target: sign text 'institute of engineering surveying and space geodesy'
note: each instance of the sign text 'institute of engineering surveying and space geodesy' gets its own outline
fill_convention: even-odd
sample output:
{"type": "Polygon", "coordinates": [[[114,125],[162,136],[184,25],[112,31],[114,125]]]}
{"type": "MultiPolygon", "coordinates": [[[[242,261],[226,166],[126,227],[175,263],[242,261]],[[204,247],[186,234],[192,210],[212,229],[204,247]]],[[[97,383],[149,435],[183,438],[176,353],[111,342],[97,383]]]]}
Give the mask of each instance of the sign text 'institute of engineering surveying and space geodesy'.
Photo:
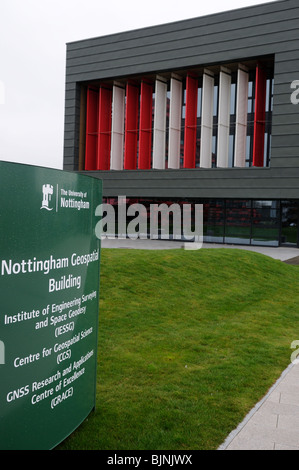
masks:
{"type": "Polygon", "coordinates": [[[51,449],[61,442],[85,419],[95,406],[99,289],[100,241],[95,232],[96,218],[96,208],[102,201],[102,182],[92,177],[27,165],[0,162],[0,218],[1,242],[0,265],[1,298],[0,305],[0,449],[51,449]]]}

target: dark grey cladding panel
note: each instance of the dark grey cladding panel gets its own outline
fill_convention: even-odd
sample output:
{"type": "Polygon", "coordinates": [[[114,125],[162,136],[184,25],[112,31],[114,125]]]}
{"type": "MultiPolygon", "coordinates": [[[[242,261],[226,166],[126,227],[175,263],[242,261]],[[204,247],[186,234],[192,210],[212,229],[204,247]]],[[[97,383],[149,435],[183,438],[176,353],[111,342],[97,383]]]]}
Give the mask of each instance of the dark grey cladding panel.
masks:
{"type": "Polygon", "coordinates": [[[290,19],[289,10],[296,9],[297,5],[295,0],[284,0],[282,1],[275,1],[253,7],[248,7],[185,20],[154,26],[103,36],[68,43],[68,51],[100,46],[108,44],[112,49],[114,44],[138,40],[141,46],[145,44],[148,38],[154,38],[158,42],[157,33],[165,35],[166,38],[171,40],[173,36],[178,37],[185,37],[187,31],[191,32],[200,27],[202,28],[202,33],[217,33],[220,29],[224,29],[223,24],[227,25],[228,29],[231,29],[235,21],[239,22],[240,26],[254,26],[258,24],[264,24],[266,18],[269,24],[277,18],[272,16],[278,12],[281,20],[290,19]]]}
{"type": "Polygon", "coordinates": [[[72,52],[82,50],[84,50],[83,55],[87,54],[85,50],[100,47],[108,47],[110,51],[117,50],[120,43],[126,48],[134,47],[138,46],[142,47],[150,43],[161,43],[161,36],[166,41],[180,40],[197,35],[200,27],[201,36],[217,34],[220,31],[231,31],[238,28],[248,28],[267,24],[268,26],[272,23],[278,20],[282,21],[296,19],[296,7],[298,6],[294,0],[285,0],[283,1],[275,1],[271,3],[219,13],[201,17],[145,28],[88,39],[81,41],[77,41],[67,44],[68,56],[72,57],[72,52]]]}
{"type": "Polygon", "coordinates": [[[298,28],[299,14],[299,9],[293,0],[285,0],[271,3],[173,23],[71,43],[67,45],[67,84],[73,78],[79,81],[124,76],[136,73],[144,73],[176,67],[182,67],[221,62],[227,60],[237,60],[245,57],[288,51],[291,41],[299,38],[298,28]],[[258,48],[254,52],[251,48],[258,48]]]}
{"type": "Polygon", "coordinates": [[[197,197],[232,198],[236,197],[272,199],[293,197],[291,198],[299,198],[299,187],[298,183],[299,169],[289,168],[276,168],[266,169],[252,168],[248,169],[172,170],[123,171],[81,172],[85,174],[89,174],[103,180],[103,197],[115,197],[121,195],[129,197],[165,197],[180,198],[197,197]]]}
{"type": "Polygon", "coordinates": [[[281,27],[278,32],[276,23],[270,28],[268,24],[264,23],[261,32],[261,27],[257,26],[246,28],[234,29],[233,35],[231,30],[212,35],[203,36],[200,31],[195,36],[195,32],[189,37],[182,39],[175,38],[171,41],[149,44],[142,47],[140,45],[127,49],[124,47],[115,51],[110,51],[108,47],[104,49],[103,47],[91,51],[86,51],[85,55],[74,56],[73,58],[68,55],[68,63],[69,71],[73,73],[83,68],[86,72],[91,71],[95,68],[99,60],[104,67],[108,67],[110,63],[117,61],[120,66],[130,65],[133,61],[142,63],[143,58],[147,58],[148,62],[159,61],[159,58],[165,58],[169,59],[173,54],[177,54],[177,58],[186,56],[193,57],[195,49],[199,55],[215,52],[215,45],[218,46],[217,51],[231,49],[230,45],[236,35],[244,44],[237,43],[234,49],[246,48],[252,44],[261,45],[255,41],[257,36],[264,38],[264,44],[271,42],[271,44],[285,42],[285,31],[297,38],[296,26],[298,23],[298,18],[285,23],[278,22],[281,27]],[[290,30],[290,22],[294,29],[290,30]]]}
{"type": "Polygon", "coordinates": [[[104,172],[104,187],[113,197],[112,190],[128,190],[132,196],[136,190],[139,195],[150,192],[152,197],[157,190],[160,196],[168,190],[173,194],[180,193],[190,194],[200,193],[203,198],[212,192],[220,197],[224,195],[245,193],[250,197],[261,194],[264,188],[265,196],[274,193],[279,197],[287,197],[286,192],[289,184],[289,194],[298,193],[299,183],[294,186],[294,178],[299,178],[299,174],[287,175],[288,169],[299,167],[299,106],[294,106],[291,102],[291,82],[299,79],[299,0],[282,0],[193,19],[73,42],[67,45],[65,112],[65,167],[70,168],[73,158],[73,171],[78,169],[78,145],[80,96],[79,89],[80,82],[175,70],[197,66],[205,66],[233,61],[240,61],[265,55],[275,55],[274,83],[274,102],[272,140],[271,170],[265,173],[259,169],[240,170],[236,169],[222,170],[201,170],[191,179],[186,171],[164,171],[158,178],[155,171],[147,173],[138,171],[134,173],[104,172]],[[189,179],[190,188],[183,186],[183,178],[189,179]],[[276,188],[271,188],[270,178],[275,178],[276,188]],[[214,183],[222,179],[221,186],[214,183]],[[286,194],[282,196],[279,188],[286,194]],[[239,179],[240,189],[236,184],[239,179]]]}

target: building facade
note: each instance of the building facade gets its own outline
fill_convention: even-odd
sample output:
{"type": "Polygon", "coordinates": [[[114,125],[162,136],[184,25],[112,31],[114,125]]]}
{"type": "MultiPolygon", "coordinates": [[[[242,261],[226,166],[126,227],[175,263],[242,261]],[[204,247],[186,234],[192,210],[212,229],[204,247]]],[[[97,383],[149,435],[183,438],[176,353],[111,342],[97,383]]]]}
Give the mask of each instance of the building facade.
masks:
{"type": "Polygon", "coordinates": [[[299,8],[297,0],[281,0],[265,4],[177,22],[70,43],[67,48],[65,112],[64,169],[91,174],[103,180],[103,194],[106,202],[117,203],[118,196],[125,196],[128,202],[180,204],[191,203],[203,204],[204,241],[209,242],[278,246],[282,245],[299,246],[298,222],[299,216],[299,8]]]}

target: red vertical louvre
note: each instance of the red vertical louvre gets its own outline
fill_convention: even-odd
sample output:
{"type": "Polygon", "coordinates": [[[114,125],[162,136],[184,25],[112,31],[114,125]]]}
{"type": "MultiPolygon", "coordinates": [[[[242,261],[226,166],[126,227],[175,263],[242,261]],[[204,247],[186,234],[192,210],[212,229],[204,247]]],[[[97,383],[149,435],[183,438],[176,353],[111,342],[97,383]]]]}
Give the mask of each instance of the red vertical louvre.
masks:
{"type": "Polygon", "coordinates": [[[110,168],[111,137],[111,124],[112,102],[112,90],[108,88],[101,87],[99,91],[99,118],[98,137],[97,160],[97,170],[109,170],[110,168]]]}
{"type": "Polygon", "coordinates": [[[86,136],[85,159],[85,170],[97,170],[97,157],[98,135],[98,105],[99,95],[98,90],[88,87],[87,92],[87,98],[86,121],[86,136]]]}
{"type": "Polygon", "coordinates": [[[126,89],[126,104],[125,127],[125,138],[124,161],[124,169],[136,169],[137,163],[137,151],[138,129],[138,119],[139,97],[139,88],[129,83],[128,82],[126,89]]]}
{"type": "Polygon", "coordinates": [[[138,169],[151,169],[152,138],[152,93],[153,95],[152,85],[142,81],[141,86],[140,109],[139,139],[139,148],[138,169]]]}
{"type": "Polygon", "coordinates": [[[188,75],[186,81],[186,104],[185,123],[184,146],[184,168],[195,168],[196,150],[197,108],[198,79],[188,75]]]}
{"type": "Polygon", "coordinates": [[[264,147],[265,125],[265,121],[266,85],[266,73],[261,64],[257,64],[256,71],[255,108],[254,129],[253,152],[253,166],[262,167],[264,163],[264,147]]]}

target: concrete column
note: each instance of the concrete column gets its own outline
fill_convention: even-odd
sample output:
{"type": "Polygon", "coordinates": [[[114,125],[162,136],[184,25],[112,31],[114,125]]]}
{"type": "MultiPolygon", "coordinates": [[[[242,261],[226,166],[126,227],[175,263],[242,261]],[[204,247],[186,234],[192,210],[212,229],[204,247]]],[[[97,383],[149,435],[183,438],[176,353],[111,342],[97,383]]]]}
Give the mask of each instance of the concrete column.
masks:
{"type": "Polygon", "coordinates": [[[181,124],[182,102],[182,82],[181,78],[173,74],[171,78],[170,93],[170,105],[169,128],[168,158],[168,168],[179,169],[180,167],[180,153],[181,131],[181,124]]]}
{"type": "Polygon", "coordinates": [[[200,157],[200,167],[207,168],[211,168],[212,164],[212,148],[213,126],[213,113],[214,91],[214,74],[205,68],[203,76],[202,103],[202,115],[201,134],[200,157]]]}
{"type": "Polygon", "coordinates": [[[111,148],[111,170],[123,170],[124,143],[124,126],[125,104],[125,89],[122,84],[114,83],[113,88],[112,115],[112,125],[111,148]]]}
{"type": "Polygon", "coordinates": [[[221,67],[219,81],[219,99],[218,122],[218,128],[217,151],[217,167],[228,168],[229,139],[230,123],[230,111],[231,89],[231,71],[225,67],[221,67]]]}
{"type": "Polygon", "coordinates": [[[166,116],[167,94],[167,84],[166,80],[162,77],[157,76],[155,83],[155,98],[154,121],[153,148],[153,168],[158,169],[165,169],[165,160],[166,138],[166,116]]]}

